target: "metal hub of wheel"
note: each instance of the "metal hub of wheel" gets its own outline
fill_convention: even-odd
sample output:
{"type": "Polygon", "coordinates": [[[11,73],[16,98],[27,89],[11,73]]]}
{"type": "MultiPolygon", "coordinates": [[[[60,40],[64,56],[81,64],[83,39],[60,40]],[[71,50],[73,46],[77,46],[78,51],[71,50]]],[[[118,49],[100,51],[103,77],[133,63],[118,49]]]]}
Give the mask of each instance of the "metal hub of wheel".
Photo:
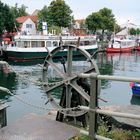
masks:
{"type": "Polygon", "coordinates": [[[85,50],[75,46],[67,46],[63,45],[65,46],[60,46],[56,48],[50,52],[49,53],[44,62],[43,69],[43,85],[48,98],[48,101],[61,113],[65,115],[66,116],[80,116],[86,113],[86,111],[81,110],[77,108],[76,107],[80,105],[87,105],[90,100],[90,98],[89,94],[86,90],[82,85],[77,83],[82,79],[79,79],[78,74],[83,73],[89,73],[95,71],[93,72],[99,73],[99,71],[95,61],[91,59],[91,55],[86,51],[85,50]],[[63,106],[59,103],[58,102],[58,98],[57,100],[56,96],[65,96],[65,100],[63,104],[63,106]],[[76,98],[75,101],[72,101],[75,95],[81,98],[81,102],[79,103],[76,98]],[[77,61],[74,60],[78,57],[75,56],[80,56],[77,61]],[[61,95],[55,95],[55,93],[59,94],[61,95]]]}

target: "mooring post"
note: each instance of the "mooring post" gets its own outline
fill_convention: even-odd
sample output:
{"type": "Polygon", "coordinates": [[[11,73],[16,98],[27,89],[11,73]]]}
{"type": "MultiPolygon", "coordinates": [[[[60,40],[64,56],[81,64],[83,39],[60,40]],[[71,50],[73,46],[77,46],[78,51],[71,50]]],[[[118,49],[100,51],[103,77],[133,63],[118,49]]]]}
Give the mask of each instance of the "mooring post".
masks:
{"type": "Polygon", "coordinates": [[[7,125],[7,119],[6,108],[9,106],[3,103],[0,103],[0,128],[1,128],[7,125]]]}
{"type": "Polygon", "coordinates": [[[89,128],[89,140],[95,140],[95,136],[97,131],[97,115],[95,111],[90,111],[92,110],[96,110],[96,109],[98,106],[98,90],[99,92],[98,87],[98,81],[96,77],[97,77],[97,73],[95,73],[91,75],[90,79],[91,83],[90,90],[90,103],[89,108],[90,106],[89,113],[89,125],[90,123],[89,128]]]}

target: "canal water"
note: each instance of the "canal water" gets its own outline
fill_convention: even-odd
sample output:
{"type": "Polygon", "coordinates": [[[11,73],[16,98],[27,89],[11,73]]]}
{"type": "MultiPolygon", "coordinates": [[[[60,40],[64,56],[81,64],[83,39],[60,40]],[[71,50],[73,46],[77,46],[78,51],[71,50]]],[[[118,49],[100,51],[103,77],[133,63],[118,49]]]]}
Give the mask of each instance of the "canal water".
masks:
{"type": "MultiPolygon", "coordinates": [[[[43,64],[43,61],[27,61],[25,62],[9,62],[9,63],[11,67],[14,72],[8,75],[0,72],[0,86],[3,86],[9,89],[15,95],[13,96],[10,95],[0,91],[0,101],[4,101],[7,105],[8,103],[7,114],[8,124],[13,123],[13,122],[30,113],[34,113],[42,115],[42,114],[46,114],[49,112],[46,110],[42,110],[32,106],[32,104],[37,106],[41,106],[45,108],[52,108],[52,106],[48,103],[46,106],[45,103],[47,102],[47,98],[44,90],[41,84],[40,84],[42,77],[42,69],[41,65],[43,64]],[[14,97],[19,97],[30,105],[27,105],[27,104],[20,101],[16,98],[14,97]]],[[[114,75],[119,76],[140,77],[140,53],[122,54],[110,54],[102,53],[97,55],[96,60],[98,66],[101,74],[114,75]]],[[[101,83],[101,90],[100,97],[107,101],[108,102],[99,101],[99,105],[101,106],[120,105],[129,105],[133,104],[136,105],[140,105],[140,99],[136,97],[133,97],[132,94],[131,88],[128,82],[120,82],[104,80],[101,83]]],[[[82,68],[83,70],[87,67],[87,63],[80,58],[72,63],[76,64],[75,65],[75,71],[79,72],[82,68]]],[[[55,98],[56,97],[58,101],[60,96],[56,94],[55,98]]],[[[50,75],[52,76],[54,74],[50,69],[50,75]]]]}

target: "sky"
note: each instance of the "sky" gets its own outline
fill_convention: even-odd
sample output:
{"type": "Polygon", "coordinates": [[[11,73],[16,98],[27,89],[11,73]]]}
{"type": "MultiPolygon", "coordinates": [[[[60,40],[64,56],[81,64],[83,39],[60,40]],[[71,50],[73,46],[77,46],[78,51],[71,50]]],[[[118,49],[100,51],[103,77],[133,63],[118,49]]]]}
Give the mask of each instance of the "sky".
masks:
{"type": "MultiPolygon", "coordinates": [[[[84,19],[89,15],[94,12],[96,12],[105,7],[111,9],[113,14],[115,15],[116,20],[119,25],[126,24],[128,20],[129,22],[134,24],[138,26],[136,27],[140,27],[140,0],[65,0],[66,4],[69,5],[70,9],[74,12],[71,14],[75,16],[73,17],[76,19],[84,19]]],[[[10,6],[15,6],[15,2],[16,4],[17,2],[19,7],[23,4],[28,7],[26,11],[30,14],[32,14],[34,10],[39,9],[37,10],[41,10],[44,6],[45,5],[49,6],[52,0],[2,0],[0,1],[7,4],[10,6]]]]}

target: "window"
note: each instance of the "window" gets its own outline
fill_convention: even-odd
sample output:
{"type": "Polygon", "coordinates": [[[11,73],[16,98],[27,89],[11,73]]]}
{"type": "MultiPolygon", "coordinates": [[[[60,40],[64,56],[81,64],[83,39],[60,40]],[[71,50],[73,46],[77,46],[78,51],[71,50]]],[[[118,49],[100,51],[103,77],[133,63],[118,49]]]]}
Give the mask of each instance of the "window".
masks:
{"type": "Polygon", "coordinates": [[[58,42],[57,41],[53,41],[53,46],[58,46],[58,42]]]}
{"type": "Polygon", "coordinates": [[[32,24],[26,24],[26,28],[32,28],[32,24]]]}
{"type": "Polygon", "coordinates": [[[52,46],[51,41],[47,41],[46,43],[46,47],[51,47],[52,46]]]}

